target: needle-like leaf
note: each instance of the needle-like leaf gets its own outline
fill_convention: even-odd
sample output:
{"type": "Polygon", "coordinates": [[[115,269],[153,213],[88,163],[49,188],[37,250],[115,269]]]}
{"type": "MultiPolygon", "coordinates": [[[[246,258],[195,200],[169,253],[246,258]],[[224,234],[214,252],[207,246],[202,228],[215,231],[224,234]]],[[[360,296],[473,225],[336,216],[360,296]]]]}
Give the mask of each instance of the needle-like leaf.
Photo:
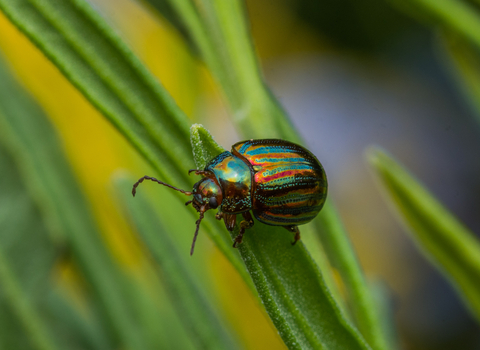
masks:
{"type": "Polygon", "coordinates": [[[391,157],[378,148],[372,148],[367,153],[368,161],[378,175],[380,182],[386,193],[388,200],[396,211],[421,250],[430,260],[452,283],[457,289],[479,322],[480,320],[480,241],[444,207],[416,180],[400,165],[391,157]]]}

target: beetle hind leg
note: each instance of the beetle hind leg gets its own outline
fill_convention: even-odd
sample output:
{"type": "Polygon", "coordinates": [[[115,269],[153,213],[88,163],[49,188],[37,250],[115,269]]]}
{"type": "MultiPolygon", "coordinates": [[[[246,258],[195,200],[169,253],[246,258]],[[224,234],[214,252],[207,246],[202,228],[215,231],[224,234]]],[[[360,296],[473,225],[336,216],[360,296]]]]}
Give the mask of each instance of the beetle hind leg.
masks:
{"type": "Polygon", "coordinates": [[[294,233],[294,240],[295,241],[291,242],[292,246],[296,244],[301,238],[299,228],[298,230],[298,226],[293,225],[291,226],[285,226],[286,229],[291,232],[294,233]]]}
{"type": "Polygon", "coordinates": [[[244,232],[245,234],[246,229],[251,228],[254,224],[254,222],[250,212],[245,212],[241,214],[245,220],[241,221],[240,226],[239,234],[237,236],[234,241],[233,246],[236,249],[237,245],[242,243],[244,232]]]}

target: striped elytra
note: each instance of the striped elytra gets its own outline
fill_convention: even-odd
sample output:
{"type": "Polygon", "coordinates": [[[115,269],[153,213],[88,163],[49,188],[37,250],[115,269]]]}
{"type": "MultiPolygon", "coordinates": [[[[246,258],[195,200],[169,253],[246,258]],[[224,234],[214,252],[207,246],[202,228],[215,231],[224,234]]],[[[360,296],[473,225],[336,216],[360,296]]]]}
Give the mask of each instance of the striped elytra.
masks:
{"type": "Polygon", "coordinates": [[[294,143],[277,139],[259,139],[239,142],[232,146],[231,152],[225,151],[210,161],[204,170],[190,170],[203,178],[195,184],[191,192],[179,189],[146,175],[134,184],[132,192],[134,196],[137,186],[146,179],[153,181],[194,197],[185,204],[191,204],[200,214],[191,249],[192,255],[201,220],[207,210],[219,208],[215,218],[223,219],[228,230],[233,232],[238,214],[242,214],[243,219],[240,223],[239,233],[234,242],[234,247],[241,243],[245,231],[254,224],[250,211],[258,221],[265,224],[284,227],[295,235],[292,246],[301,238],[298,226],[309,222],[319,213],[325,201],[327,193],[327,181],[324,169],[315,156],[308,150],[294,143]]]}
{"type": "Polygon", "coordinates": [[[303,147],[286,141],[274,139],[266,140],[255,140],[240,142],[233,146],[233,152],[250,164],[252,172],[252,210],[254,215],[260,222],[271,225],[285,226],[300,225],[310,222],[318,213],[324,204],[327,192],[327,182],[325,173],[322,166],[314,155],[303,147]]]}

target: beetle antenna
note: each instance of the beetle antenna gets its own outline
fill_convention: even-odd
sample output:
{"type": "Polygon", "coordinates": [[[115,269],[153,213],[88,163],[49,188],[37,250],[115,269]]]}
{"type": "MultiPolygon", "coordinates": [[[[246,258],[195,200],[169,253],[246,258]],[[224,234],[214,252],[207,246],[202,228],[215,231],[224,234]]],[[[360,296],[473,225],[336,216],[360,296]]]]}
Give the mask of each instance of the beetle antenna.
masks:
{"type": "Polygon", "coordinates": [[[193,202],[193,200],[190,200],[186,202],[185,205],[186,206],[187,206],[193,202]]]}
{"type": "Polygon", "coordinates": [[[191,257],[193,254],[195,245],[199,230],[200,224],[204,216],[205,211],[205,207],[203,205],[200,210],[200,214],[199,218],[196,222],[197,225],[192,244],[190,253],[191,257]]]}
{"type": "Polygon", "coordinates": [[[193,193],[189,191],[187,191],[180,189],[168,184],[158,180],[158,179],[152,177],[146,176],[145,176],[141,178],[133,185],[132,194],[134,197],[135,195],[137,186],[145,180],[145,179],[153,181],[165,186],[166,186],[175,190],[183,193],[186,195],[192,195],[193,193]]]}

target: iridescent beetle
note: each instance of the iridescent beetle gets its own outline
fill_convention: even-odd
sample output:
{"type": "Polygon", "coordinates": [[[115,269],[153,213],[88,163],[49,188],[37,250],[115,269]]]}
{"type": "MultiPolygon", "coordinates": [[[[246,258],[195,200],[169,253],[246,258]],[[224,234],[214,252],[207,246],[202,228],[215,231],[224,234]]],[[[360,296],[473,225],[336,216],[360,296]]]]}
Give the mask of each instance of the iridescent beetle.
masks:
{"type": "Polygon", "coordinates": [[[206,210],[219,208],[216,219],[223,219],[228,230],[233,232],[238,214],[242,214],[244,220],[240,222],[239,234],[234,241],[233,248],[241,243],[245,231],[254,225],[250,210],[257,220],[265,224],[284,227],[295,235],[292,246],[301,238],[298,226],[309,222],[319,213],[325,201],[327,192],[327,180],[323,167],[314,155],[303,147],[287,141],[275,139],[259,139],[239,142],[232,146],[232,152],[225,151],[210,161],[204,170],[189,170],[204,177],[195,184],[192,191],[185,191],[145,175],[133,185],[132,193],[135,197],[136,187],[146,179],[151,180],[193,197],[186,205],[191,204],[200,213],[194,236],[190,254],[193,253],[201,221],[206,210]]]}

